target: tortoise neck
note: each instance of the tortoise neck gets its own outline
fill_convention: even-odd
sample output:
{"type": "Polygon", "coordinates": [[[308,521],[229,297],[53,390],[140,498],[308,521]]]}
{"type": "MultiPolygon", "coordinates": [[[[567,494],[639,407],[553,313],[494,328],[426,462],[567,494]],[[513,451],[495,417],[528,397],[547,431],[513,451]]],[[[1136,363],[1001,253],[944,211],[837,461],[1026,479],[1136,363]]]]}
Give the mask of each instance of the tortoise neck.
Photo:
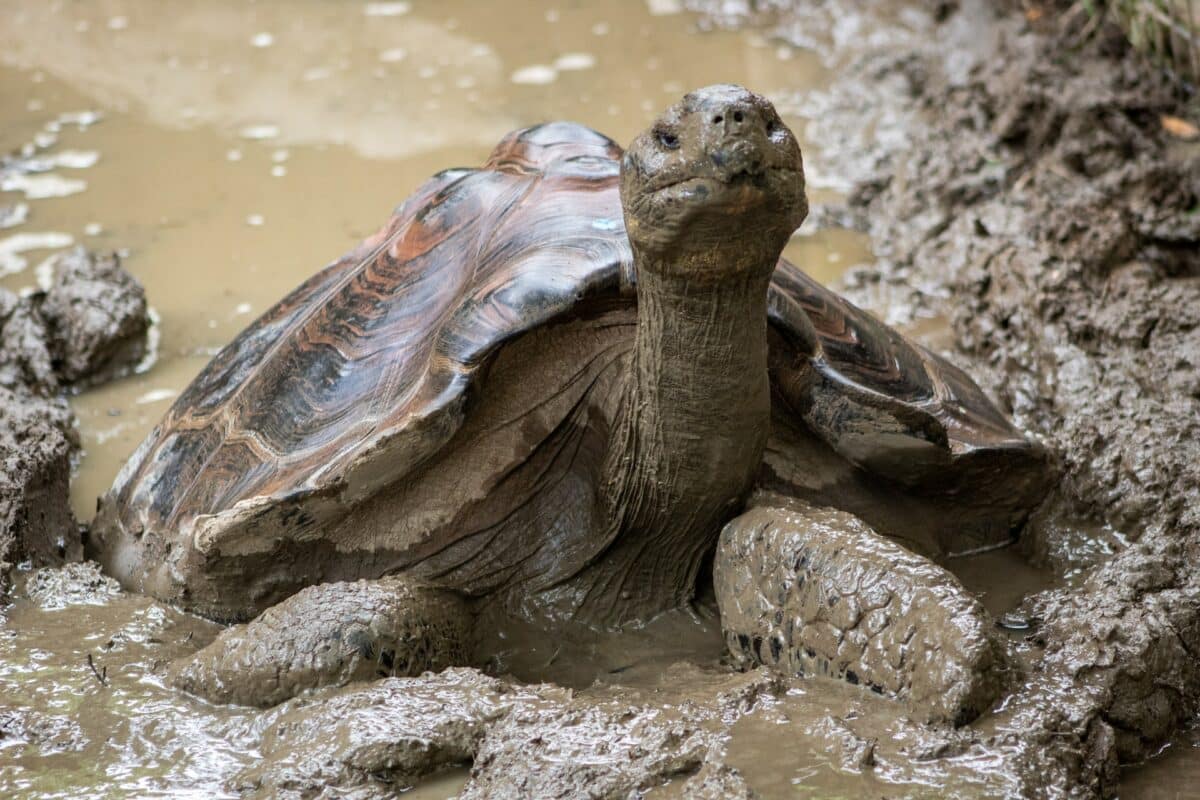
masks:
{"type": "Polygon", "coordinates": [[[729,442],[765,427],[769,408],[769,382],[767,374],[767,290],[769,275],[742,275],[717,283],[697,283],[653,270],[639,270],[638,321],[630,384],[632,408],[639,422],[639,453],[656,456],[673,471],[722,472],[739,465],[748,470],[757,466],[761,451],[749,453],[729,442]],[[709,465],[681,461],[697,455],[709,455],[709,465]]]}
{"type": "Polygon", "coordinates": [[[616,433],[612,438],[605,469],[607,512],[617,539],[604,558],[605,565],[637,574],[624,576],[617,609],[603,615],[616,624],[664,609],[646,609],[649,604],[683,604],[691,598],[702,560],[715,544],[721,525],[741,509],[759,468],[769,428],[770,392],[767,365],[767,292],[772,261],[717,282],[688,280],[676,266],[638,263],[638,321],[635,347],[616,433]]]}

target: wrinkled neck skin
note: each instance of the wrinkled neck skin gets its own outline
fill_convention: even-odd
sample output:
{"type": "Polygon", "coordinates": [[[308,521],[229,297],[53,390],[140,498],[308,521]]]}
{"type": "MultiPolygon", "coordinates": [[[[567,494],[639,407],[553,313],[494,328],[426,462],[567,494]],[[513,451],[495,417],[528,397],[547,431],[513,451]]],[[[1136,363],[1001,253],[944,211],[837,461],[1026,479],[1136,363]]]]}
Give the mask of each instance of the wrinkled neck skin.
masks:
{"type": "Polygon", "coordinates": [[[685,527],[701,512],[720,505],[727,513],[738,508],[762,456],[769,420],[766,297],[769,276],[751,274],[707,286],[649,270],[640,272],[638,323],[635,349],[621,414],[631,442],[609,452],[608,476],[618,510],[638,512],[628,521],[672,533],[669,529],[685,527]],[[654,499],[651,506],[636,501],[654,499]]]}
{"type": "Polygon", "coordinates": [[[604,467],[601,502],[611,544],[591,563],[577,585],[576,614],[592,624],[610,627],[647,619],[664,610],[686,604],[692,598],[701,564],[716,542],[721,526],[742,508],[760,464],[769,429],[770,393],[767,365],[767,286],[779,252],[752,253],[744,252],[692,256],[692,263],[653,261],[638,254],[638,323],[635,348],[622,392],[621,404],[604,467]],[[697,269],[696,259],[744,260],[746,264],[730,269],[697,269]]]}

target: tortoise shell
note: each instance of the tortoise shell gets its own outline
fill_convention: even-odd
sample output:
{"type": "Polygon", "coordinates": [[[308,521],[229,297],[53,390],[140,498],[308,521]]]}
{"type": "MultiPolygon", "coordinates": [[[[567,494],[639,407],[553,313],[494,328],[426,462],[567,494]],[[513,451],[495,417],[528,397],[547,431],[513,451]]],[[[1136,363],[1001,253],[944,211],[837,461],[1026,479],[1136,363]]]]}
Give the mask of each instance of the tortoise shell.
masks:
{"type": "MultiPolygon", "coordinates": [[[[487,365],[506,344],[527,333],[578,317],[592,307],[635,307],[637,280],[618,195],[619,145],[579,124],[553,123],[514,132],[501,142],[481,169],[451,169],[433,177],[399,208],[381,231],[298,287],[224,348],[181,395],[130,459],[102,503],[101,523],[137,535],[150,530],[186,538],[202,520],[207,531],[225,515],[249,525],[260,511],[284,504],[301,515],[307,498],[336,496],[343,509],[409,474],[447,445],[472,411],[474,398],[487,391],[487,365]]],[[[966,483],[986,481],[1014,463],[1040,459],[1035,447],[1013,428],[964,372],[897,333],[781,260],[770,285],[771,367],[777,402],[851,462],[886,478],[928,491],[959,491],[966,483]]]]}

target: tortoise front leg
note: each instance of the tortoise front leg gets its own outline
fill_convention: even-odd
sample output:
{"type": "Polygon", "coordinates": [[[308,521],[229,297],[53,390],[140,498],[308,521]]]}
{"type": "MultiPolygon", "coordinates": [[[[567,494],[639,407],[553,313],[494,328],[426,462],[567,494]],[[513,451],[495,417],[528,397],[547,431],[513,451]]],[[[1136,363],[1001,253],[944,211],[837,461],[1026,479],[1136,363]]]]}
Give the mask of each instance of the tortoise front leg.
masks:
{"type": "Polygon", "coordinates": [[[964,724],[989,708],[999,695],[1005,670],[1004,651],[996,639],[993,623],[985,609],[947,570],[881,536],[852,514],[779,496],[759,495],[755,506],[730,522],[722,532],[714,566],[714,582],[728,648],[739,661],[767,665],[790,676],[824,675],[839,678],[903,701],[924,721],[964,724]]]}
{"type": "Polygon", "coordinates": [[[168,668],[168,680],[174,686],[214,702],[269,707],[311,688],[391,676],[414,676],[452,666],[467,666],[473,617],[464,599],[455,593],[426,587],[400,575],[381,579],[323,584],[306,588],[246,624],[233,626],[220,634],[215,641],[193,655],[176,660],[168,668]]]}

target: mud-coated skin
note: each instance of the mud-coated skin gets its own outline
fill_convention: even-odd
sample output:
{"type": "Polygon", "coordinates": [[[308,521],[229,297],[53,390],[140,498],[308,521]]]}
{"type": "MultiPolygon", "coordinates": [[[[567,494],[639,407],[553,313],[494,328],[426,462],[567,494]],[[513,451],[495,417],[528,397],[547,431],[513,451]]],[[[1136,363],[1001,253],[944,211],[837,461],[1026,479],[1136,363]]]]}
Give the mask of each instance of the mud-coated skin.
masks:
{"type": "Polygon", "coordinates": [[[994,625],[978,600],[968,594],[950,572],[882,537],[852,515],[775,495],[755,495],[753,506],[723,529],[714,564],[714,582],[727,644],[735,657],[751,664],[765,664],[794,676],[826,675],[905,701],[923,721],[964,724],[991,706],[1002,690],[1003,650],[992,637],[994,625]]]}
{"type": "Polygon", "coordinates": [[[1010,426],[964,374],[842,301],[777,256],[806,211],[800,149],[769,103],[740,87],[716,86],[694,92],[662,116],[625,154],[611,140],[579,126],[551,123],[506,137],[482,170],[448,170],[420,189],[377,236],[300,287],[247,329],[202,372],[130,460],[102,504],[93,529],[92,552],[126,586],[220,619],[247,619],[306,585],[409,571],[430,584],[476,597],[501,596],[524,613],[610,625],[647,617],[690,598],[700,563],[754,484],[774,405],[797,417],[848,460],[920,491],[996,495],[1006,531],[1041,494],[1045,456],[1010,426]],[[499,365],[514,348],[525,348],[503,378],[518,389],[498,398],[499,365]]]}
{"type": "Polygon", "coordinates": [[[304,589],[247,624],[228,628],[211,644],[169,666],[168,679],[176,687],[218,703],[271,706],[308,689],[391,676],[409,677],[465,663],[470,649],[471,614],[463,600],[453,593],[420,586],[402,577],[393,576],[379,580],[325,584],[304,589]]]}

